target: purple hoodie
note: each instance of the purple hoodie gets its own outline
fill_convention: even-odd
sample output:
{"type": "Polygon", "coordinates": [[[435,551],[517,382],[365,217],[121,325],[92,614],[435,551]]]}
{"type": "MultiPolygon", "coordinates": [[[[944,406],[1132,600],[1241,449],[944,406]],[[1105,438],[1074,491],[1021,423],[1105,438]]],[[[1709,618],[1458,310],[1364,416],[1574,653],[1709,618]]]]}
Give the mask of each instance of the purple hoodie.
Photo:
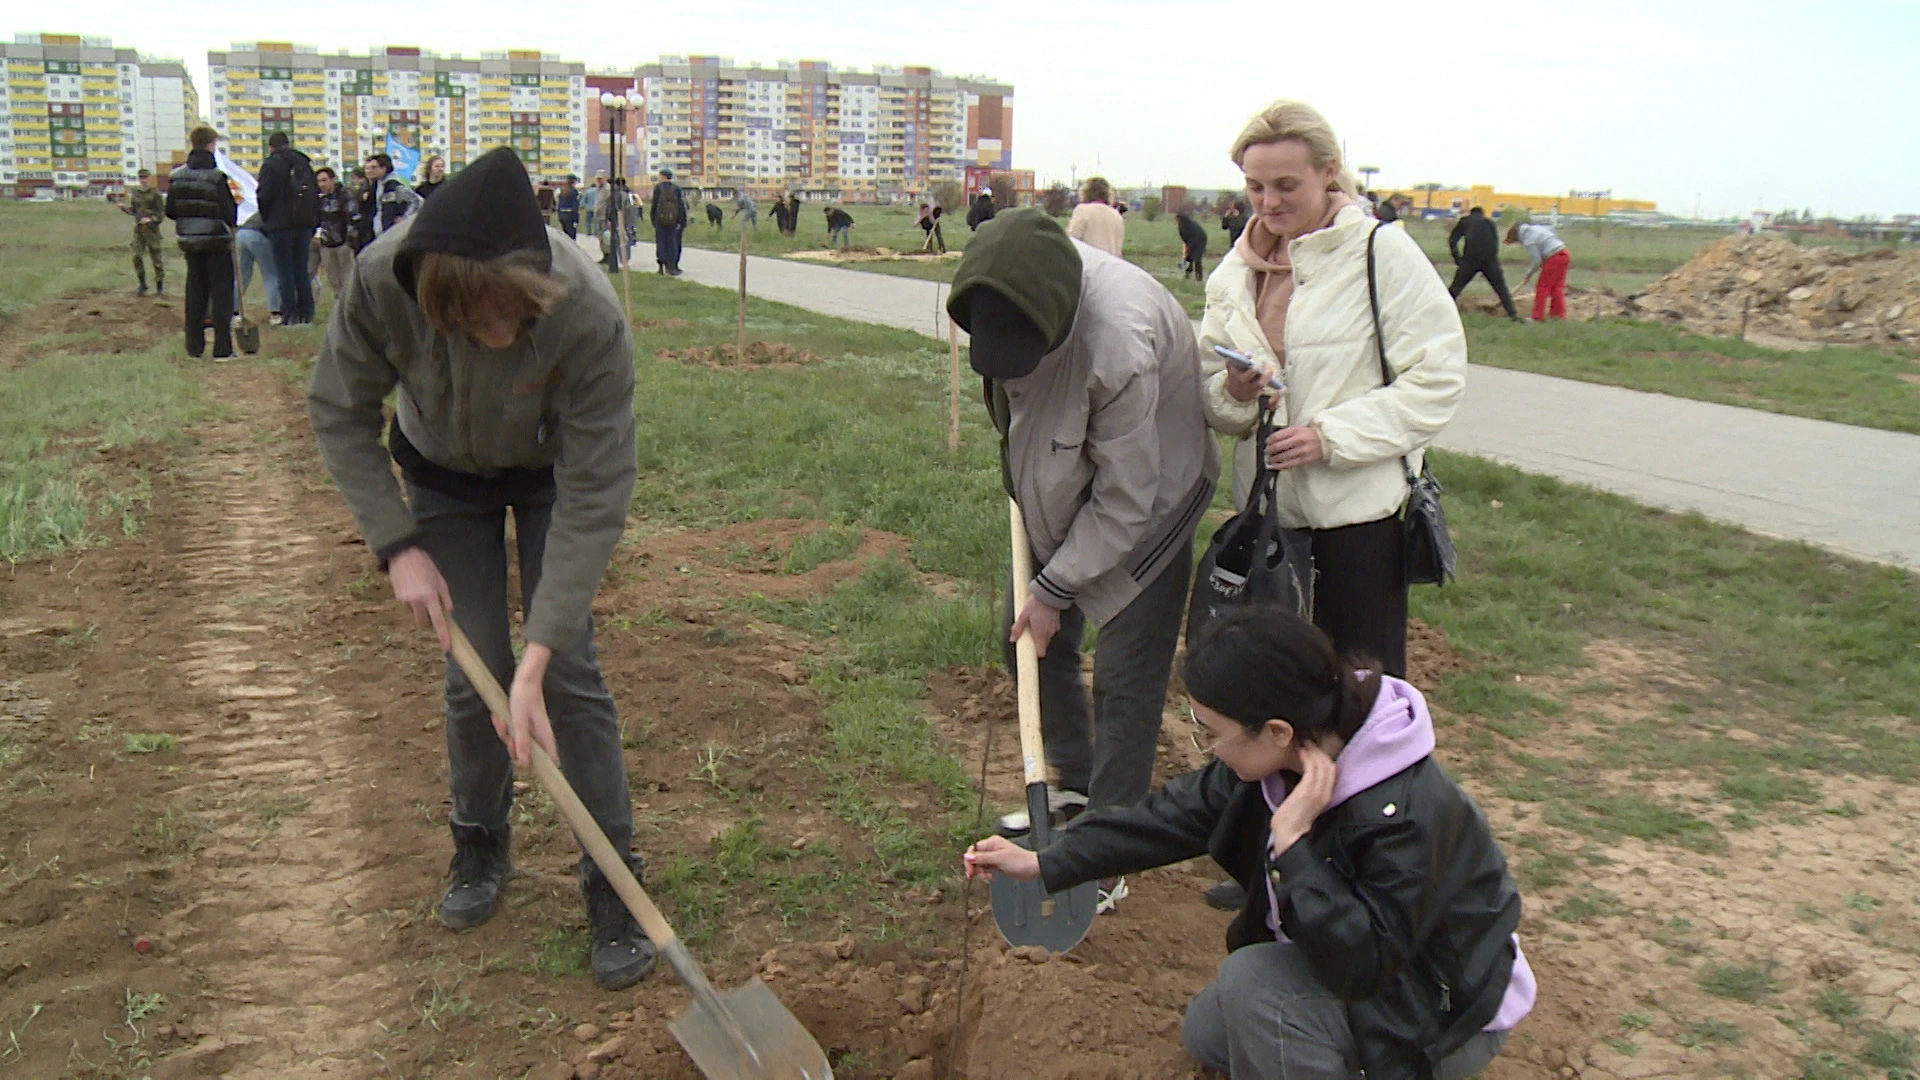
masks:
{"type": "MultiPolygon", "coordinates": [[[[1367,719],[1340,753],[1333,794],[1323,813],[1329,812],[1354,796],[1394,776],[1431,755],[1436,743],[1431,718],[1422,694],[1407,682],[1383,675],[1380,690],[1367,719]]],[[[1494,1019],[1485,1027],[1487,1031],[1509,1031],[1532,1010],[1536,992],[1536,981],[1514,935],[1515,958],[1509,985],[1494,1019]]],[[[1286,774],[1275,773],[1263,778],[1260,785],[1271,815],[1291,790],[1292,779],[1286,774]]],[[[1278,940],[1286,940],[1279,927],[1279,901],[1269,878],[1267,924],[1278,940]]]]}

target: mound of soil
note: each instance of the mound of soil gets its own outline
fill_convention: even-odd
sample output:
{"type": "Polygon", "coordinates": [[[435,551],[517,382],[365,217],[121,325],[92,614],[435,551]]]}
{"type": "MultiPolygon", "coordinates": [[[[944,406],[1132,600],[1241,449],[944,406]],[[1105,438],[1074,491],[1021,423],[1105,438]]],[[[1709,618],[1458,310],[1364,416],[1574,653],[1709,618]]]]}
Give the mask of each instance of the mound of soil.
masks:
{"type": "Polygon", "coordinates": [[[677,349],[661,349],[656,352],[657,359],[697,364],[711,368],[726,367],[793,367],[817,362],[821,358],[816,354],[785,343],[755,341],[748,343],[744,363],[740,358],[738,349],[735,345],[693,346],[677,349]]]}
{"type": "Polygon", "coordinates": [[[958,250],[939,253],[917,251],[898,251],[884,246],[866,247],[832,248],[789,253],[788,257],[803,260],[839,263],[852,263],[890,260],[935,261],[957,260],[961,254],[958,250]]]}
{"type": "Polygon", "coordinates": [[[1718,335],[1739,335],[1744,321],[1749,336],[1757,332],[1804,341],[1856,344],[1920,342],[1920,252],[1882,249],[1854,254],[1824,245],[1801,246],[1776,236],[1730,237],[1703,248],[1693,259],[1626,302],[1637,317],[1666,320],[1700,332],[1718,335]]]}
{"type": "MultiPolygon", "coordinates": [[[[1568,319],[1574,321],[1590,321],[1596,318],[1630,316],[1632,312],[1626,301],[1611,289],[1606,287],[1588,288],[1569,286],[1566,291],[1568,319]]],[[[1500,317],[1505,313],[1496,294],[1483,286],[1471,288],[1457,299],[1459,310],[1500,317]]],[[[1517,307],[1524,316],[1532,304],[1533,292],[1517,292],[1514,297],[1517,307]]]]}

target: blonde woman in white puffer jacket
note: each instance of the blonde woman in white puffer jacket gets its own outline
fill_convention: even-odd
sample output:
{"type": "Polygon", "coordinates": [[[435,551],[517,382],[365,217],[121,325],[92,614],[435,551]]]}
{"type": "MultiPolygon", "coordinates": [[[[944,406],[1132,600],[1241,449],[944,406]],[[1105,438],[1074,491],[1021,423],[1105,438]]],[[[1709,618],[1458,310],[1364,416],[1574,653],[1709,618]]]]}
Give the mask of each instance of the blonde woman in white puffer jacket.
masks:
{"type": "Polygon", "coordinates": [[[1450,421],[1464,392],[1467,356],[1462,323],[1443,283],[1418,244],[1398,225],[1379,226],[1352,197],[1353,183],[1339,159],[1339,142],[1322,116],[1306,104],[1281,101],[1257,113],[1235,142],[1231,156],[1244,173],[1253,215],[1244,234],[1209,278],[1201,336],[1207,376],[1203,398],[1210,426],[1240,439],[1234,458],[1234,501],[1244,507],[1262,450],[1277,475],[1276,495],[1282,525],[1312,530],[1315,567],[1314,618],[1341,650],[1371,655],[1394,677],[1405,677],[1407,598],[1400,513],[1409,492],[1401,456],[1418,472],[1424,450],[1450,421]],[[1375,262],[1385,349],[1396,378],[1383,388],[1368,293],[1365,249],[1375,227],[1375,262]],[[1275,433],[1263,449],[1254,446],[1262,389],[1274,373],[1286,384],[1276,403],[1275,433]],[[1220,344],[1256,358],[1251,373],[1229,368],[1212,349],[1220,344]]]}

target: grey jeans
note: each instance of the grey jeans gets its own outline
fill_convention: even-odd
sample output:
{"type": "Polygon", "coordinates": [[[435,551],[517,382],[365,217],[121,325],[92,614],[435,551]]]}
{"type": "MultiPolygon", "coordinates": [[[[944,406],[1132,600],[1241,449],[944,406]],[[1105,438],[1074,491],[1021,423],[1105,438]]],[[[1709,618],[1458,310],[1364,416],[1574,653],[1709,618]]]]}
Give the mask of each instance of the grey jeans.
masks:
{"type": "MultiPolygon", "coordinates": [[[[1268,942],[1243,947],[1228,955],[1215,982],[1196,995],[1186,1011],[1182,1034],[1187,1053],[1201,1065],[1237,1080],[1360,1080],[1356,1048],[1345,1004],[1321,984],[1296,946],[1289,943],[1268,942]]],[[[1503,1048],[1508,1032],[1481,1032],[1437,1065],[1435,1080],[1465,1080],[1483,1070],[1503,1048]]]]}
{"type": "MultiPolygon", "coordinates": [[[[448,584],[457,621],[503,687],[509,686],[515,667],[508,609],[505,518],[511,508],[516,530],[523,610],[530,610],[541,573],[544,546],[553,510],[553,491],[517,504],[471,502],[409,483],[408,497],[421,542],[448,584]]],[[[571,646],[553,654],[544,682],[545,700],[563,773],[618,852],[631,849],[632,814],[615,707],[597,664],[590,619],[571,646]]],[[[507,824],[512,802],[512,761],[492,726],[489,710],[456,664],[448,662],[445,684],[446,731],[454,822],[496,828],[507,824]]]]}
{"type": "MultiPolygon", "coordinates": [[[[1136,599],[1100,629],[1095,650],[1091,706],[1083,680],[1080,650],[1086,619],[1077,607],[1063,611],[1060,626],[1039,666],[1042,724],[1047,760],[1057,773],[1059,788],[1087,794],[1089,808],[1132,805],[1149,793],[1163,709],[1188,597],[1192,568],[1191,558],[1176,558],[1136,599]]],[[[1008,671],[1016,671],[1015,647],[1009,642],[1003,649],[1008,671]]],[[[1004,627],[1010,630],[1013,618],[1011,588],[1006,595],[1004,627]]]]}

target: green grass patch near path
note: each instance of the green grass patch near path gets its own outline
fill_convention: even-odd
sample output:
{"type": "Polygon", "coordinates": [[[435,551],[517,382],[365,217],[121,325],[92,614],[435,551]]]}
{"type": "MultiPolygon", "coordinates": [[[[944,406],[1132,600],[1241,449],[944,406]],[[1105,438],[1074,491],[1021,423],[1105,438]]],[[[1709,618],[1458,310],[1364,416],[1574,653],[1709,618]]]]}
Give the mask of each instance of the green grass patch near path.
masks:
{"type": "Polygon", "coordinates": [[[1732,338],[1708,338],[1659,324],[1615,319],[1518,325],[1502,318],[1466,314],[1471,360],[1475,363],[1867,427],[1920,434],[1920,354],[1831,346],[1803,353],[1769,349],[1732,338]]]}
{"type": "MultiPolygon", "coordinates": [[[[94,199],[43,203],[8,199],[0,203],[0,327],[44,298],[121,282],[132,285],[131,255],[132,219],[115,206],[94,199]]],[[[175,290],[184,288],[184,269],[169,225],[162,228],[167,268],[175,274],[175,290]]]]}
{"type": "Polygon", "coordinates": [[[112,354],[49,352],[19,366],[0,369],[0,558],[10,561],[90,543],[103,535],[130,534],[138,527],[137,510],[147,497],[147,483],[141,468],[105,464],[108,454],[144,443],[172,441],[209,408],[201,386],[176,359],[173,341],[145,352],[112,354]]]}

